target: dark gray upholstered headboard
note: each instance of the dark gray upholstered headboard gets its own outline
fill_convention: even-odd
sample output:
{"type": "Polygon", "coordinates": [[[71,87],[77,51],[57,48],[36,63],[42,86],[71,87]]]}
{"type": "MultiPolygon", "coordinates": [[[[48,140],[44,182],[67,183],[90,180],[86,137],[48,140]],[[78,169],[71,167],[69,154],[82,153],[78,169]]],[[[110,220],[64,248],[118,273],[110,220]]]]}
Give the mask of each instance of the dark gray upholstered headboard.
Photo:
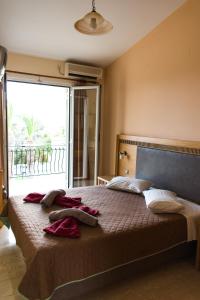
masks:
{"type": "Polygon", "coordinates": [[[156,188],[167,189],[176,192],[178,196],[192,201],[193,202],[200,204],[200,155],[187,154],[176,152],[171,151],[138,147],[137,152],[136,174],[136,178],[148,179],[151,180],[156,188]]]}

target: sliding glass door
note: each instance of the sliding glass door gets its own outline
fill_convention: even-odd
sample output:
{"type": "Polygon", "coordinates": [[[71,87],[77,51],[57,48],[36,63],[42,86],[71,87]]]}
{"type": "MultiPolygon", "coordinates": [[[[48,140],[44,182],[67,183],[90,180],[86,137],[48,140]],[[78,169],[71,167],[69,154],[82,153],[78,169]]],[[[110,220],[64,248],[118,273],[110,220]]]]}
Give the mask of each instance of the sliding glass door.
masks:
{"type": "Polygon", "coordinates": [[[96,184],[98,168],[98,158],[99,136],[99,97],[100,91],[99,86],[81,86],[77,87],[73,87],[71,90],[71,96],[69,106],[70,123],[68,135],[69,141],[69,149],[68,158],[69,156],[68,164],[71,164],[68,166],[69,174],[68,181],[69,187],[75,187],[92,185],[96,184]]]}

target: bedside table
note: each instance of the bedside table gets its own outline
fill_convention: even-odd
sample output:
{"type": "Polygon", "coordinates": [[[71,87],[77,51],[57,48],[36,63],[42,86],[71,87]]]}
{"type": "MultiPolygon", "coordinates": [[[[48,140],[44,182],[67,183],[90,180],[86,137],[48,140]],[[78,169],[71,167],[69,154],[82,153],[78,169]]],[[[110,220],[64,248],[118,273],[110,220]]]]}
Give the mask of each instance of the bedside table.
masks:
{"type": "Polygon", "coordinates": [[[106,185],[108,181],[109,181],[115,176],[113,175],[114,176],[110,175],[107,175],[103,176],[98,176],[97,180],[97,184],[100,185],[106,185]]]}

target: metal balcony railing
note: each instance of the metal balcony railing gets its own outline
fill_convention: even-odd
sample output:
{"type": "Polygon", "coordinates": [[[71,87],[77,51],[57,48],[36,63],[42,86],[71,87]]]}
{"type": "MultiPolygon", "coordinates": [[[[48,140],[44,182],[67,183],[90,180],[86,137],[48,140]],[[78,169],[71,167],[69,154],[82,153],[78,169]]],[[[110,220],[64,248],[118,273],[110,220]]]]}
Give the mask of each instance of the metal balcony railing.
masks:
{"type": "Polygon", "coordinates": [[[54,174],[64,173],[66,169],[66,149],[65,145],[61,145],[55,146],[16,146],[8,148],[9,172],[9,178],[19,177],[34,176],[54,174]]]}

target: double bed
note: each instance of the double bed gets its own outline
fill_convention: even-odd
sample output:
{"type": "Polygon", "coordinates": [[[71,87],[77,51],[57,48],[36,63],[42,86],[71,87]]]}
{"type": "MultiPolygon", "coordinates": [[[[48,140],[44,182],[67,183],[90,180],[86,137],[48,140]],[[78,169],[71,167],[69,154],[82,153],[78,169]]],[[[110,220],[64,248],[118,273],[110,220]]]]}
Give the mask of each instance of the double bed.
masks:
{"type": "MultiPolygon", "coordinates": [[[[81,236],[77,239],[69,239],[48,235],[43,232],[43,228],[49,224],[48,213],[56,208],[43,209],[41,205],[23,202],[23,197],[14,197],[9,200],[9,219],[18,244],[22,250],[27,266],[26,272],[18,290],[29,299],[45,299],[49,297],[53,299],[69,299],[74,293],[70,291],[70,286],[76,289],[75,284],[81,284],[83,291],[89,280],[103,276],[125,266],[137,261],[166,252],[170,249],[189,245],[188,238],[188,227],[187,220],[182,214],[156,214],[147,209],[143,196],[125,192],[110,190],[103,186],[96,186],[92,187],[77,188],[66,191],[68,196],[81,196],[83,203],[100,211],[97,228],[92,228],[81,224],[81,236]],[[60,296],[58,290],[62,290],[60,296]]],[[[200,168],[200,157],[197,152],[198,147],[183,147],[170,145],[170,150],[159,138],[159,143],[152,144],[143,139],[138,141],[136,137],[129,137],[128,139],[121,135],[117,140],[117,153],[116,175],[122,175],[130,169],[130,176],[135,172],[137,178],[151,179],[157,188],[172,189],[181,196],[186,196],[197,204],[200,184],[200,179],[196,178],[200,168]],[[190,184],[190,188],[186,188],[184,179],[190,184]],[[118,154],[127,151],[124,158],[118,154]],[[169,161],[173,162],[169,168],[169,161]],[[185,173],[184,161],[187,169],[185,173]]]]}

